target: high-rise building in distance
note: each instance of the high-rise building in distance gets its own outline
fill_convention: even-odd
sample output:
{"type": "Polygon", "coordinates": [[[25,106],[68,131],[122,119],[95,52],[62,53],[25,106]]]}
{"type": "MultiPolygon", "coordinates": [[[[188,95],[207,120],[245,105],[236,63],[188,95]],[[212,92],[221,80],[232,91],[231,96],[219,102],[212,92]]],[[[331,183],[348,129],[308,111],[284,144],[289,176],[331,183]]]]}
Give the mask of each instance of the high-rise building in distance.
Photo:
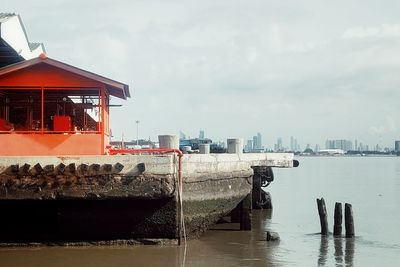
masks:
{"type": "Polygon", "coordinates": [[[345,151],[353,150],[352,149],[352,142],[348,140],[326,140],[326,149],[341,149],[345,151]]]}
{"type": "Polygon", "coordinates": [[[400,152],[400,140],[396,140],[395,143],[395,150],[396,152],[400,152]]]}
{"type": "Polygon", "coordinates": [[[200,130],[199,135],[199,139],[204,139],[205,138],[205,134],[204,130],[200,130]]]}

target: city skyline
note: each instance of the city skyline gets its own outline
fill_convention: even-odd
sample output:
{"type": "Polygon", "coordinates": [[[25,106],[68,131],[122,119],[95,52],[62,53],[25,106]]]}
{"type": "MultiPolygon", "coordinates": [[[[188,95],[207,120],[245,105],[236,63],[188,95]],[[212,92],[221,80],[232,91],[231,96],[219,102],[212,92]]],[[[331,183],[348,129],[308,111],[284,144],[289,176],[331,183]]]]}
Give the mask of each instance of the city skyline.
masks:
{"type": "Polygon", "coordinates": [[[334,1],[301,0],[284,3],[276,1],[233,2],[229,1],[173,2],[151,1],[54,1],[47,0],[39,1],[6,0],[2,2],[3,11],[20,13],[33,41],[43,41],[49,57],[130,84],[133,97],[127,101],[112,100],[112,104],[124,106],[111,108],[111,126],[114,136],[134,139],[136,132],[135,120],[140,120],[140,135],[154,139],[160,134],[178,134],[180,128],[195,136],[189,129],[203,128],[216,140],[224,140],[229,137],[251,137],[256,128],[264,137],[266,146],[273,146],[278,136],[287,142],[293,134],[303,146],[314,143],[324,144],[327,138],[358,140],[370,145],[390,146],[400,135],[400,107],[397,102],[400,97],[398,68],[400,61],[400,18],[394,11],[399,5],[397,1],[387,0],[384,5],[375,1],[334,1]]]}
{"type": "MultiPolygon", "coordinates": [[[[391,145],[385,146],[378,143],[365,143],[356,138],[352,139],[344,139],[326,138],[322,144],[316,142],[300,143],[302,142],[293,136],[292,136],[286,141],[281,137],[277,137],[268,141],[267,143],[262,142],[264,141],[263,135],[258,131],[257,134],[252,136],[251,139],[244,137],[236,137],[243,139],[243,145],[245,150],[250,151],[262,150],[279,151],[292,151],[301,152],[308,148],[312,149],[314,151],[318,151],[322,149],[339,149],[357,151],[382,151],[386,149],[391,150],[396,150],[396,141],[398,149],[400,149],[400,138],[393,140],[391,145]]],[[[184,139],[199,138],[199,139],[210,138],[215,143],[225,143],[227,139],[232,137],[228,137],[225,139],[215,139],[211,136],[206,135],[204,129],[199,129],[197,135],[186,135],[186,133],[181,130],[179,132],[180,139],[184,139]]],[[[151,140],[157,142],[157,138],[153,139],[149,137],[148,139],[139,137],[140,140],[151,140]]],[[[118,140],[118,138],[113,138],[113,140],[118,140]]],[[[130,139],[133,141],[137,139],[130,139]]]]}

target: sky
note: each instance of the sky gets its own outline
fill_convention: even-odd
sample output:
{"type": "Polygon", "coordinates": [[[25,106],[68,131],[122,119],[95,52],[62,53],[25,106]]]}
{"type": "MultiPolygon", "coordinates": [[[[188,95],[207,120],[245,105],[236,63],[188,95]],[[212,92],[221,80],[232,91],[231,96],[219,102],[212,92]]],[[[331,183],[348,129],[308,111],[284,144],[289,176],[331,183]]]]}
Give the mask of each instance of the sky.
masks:
{"type": "Polygon", "coordinates": [[[278,137],[282,137],[285,146],[289,146],[290,136],[294,136],[304,149],[307,143],[324,145],[326,139],[355,139],[371,146],[377,144],[383,147],[394,147],[394,140],[400,140],[400,2],[396,0],[375,1],[369,0],[249,0],[245,1],[227,0],[178,1],[156,0],[77,1],[73,0],[2,0],[2,11],[20,14],[30,40],[44,43],[49,57],[128,84],[132,97],[127,101],[113,100],[114,104],[124,104],[111,110],[111,125],[114,139],[136,140],[136,120],[139,120],[139,138],[156,140],[159,134],[179,134],[179,130],[191,137],[197,137],[201,128],[207,136],[216,141],[231,138],[249,139],[258,132],[262,133],[264,146],[271,148],[278,137]]]}

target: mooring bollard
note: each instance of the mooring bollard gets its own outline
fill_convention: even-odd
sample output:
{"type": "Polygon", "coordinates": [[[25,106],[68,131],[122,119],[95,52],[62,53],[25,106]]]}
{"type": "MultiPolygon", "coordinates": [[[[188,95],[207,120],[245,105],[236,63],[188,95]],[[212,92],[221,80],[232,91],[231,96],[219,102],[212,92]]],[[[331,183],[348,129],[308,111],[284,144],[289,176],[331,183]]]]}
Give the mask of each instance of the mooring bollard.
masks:
{"type": "Polygon", "coordinates": [[[334,226],[333,235],[336,236],[341,236],[342,232],[342,203],[335,202],[334,221],[334,226]]]}
{"type": "Polygon", "coordinates": [[[243,139],[239,138],[240,139],[227,139],[227,152],[233,154],[239,154],[243,153],[243,139]]]}
{"type": "Polygon", "coordinates": [[[346,238],[350,238],[354,237],[354,223],[353,216],[352,205],[348,203],[345,203],[345,224],[346,238]]]}
{"type": "Polygon", "coordinates": [[[321,228],[321,235],[328,235],[328,225],[326,208],[324,199],[322,197],[321,199],[317,199],[318,213],[319,213],[321,228]]]}
{"type": "Polygon", "coordinates": [[[199,153],[202,154],[210,154],[210,144],[199,144],[199,153]]]}
{"type": "Polygon", "coordinates": [[[160,135],[158,136],[159,142],[159,146],[160,148],[175,149],[179,149],[179,137],[175,135],[160,135]]]}

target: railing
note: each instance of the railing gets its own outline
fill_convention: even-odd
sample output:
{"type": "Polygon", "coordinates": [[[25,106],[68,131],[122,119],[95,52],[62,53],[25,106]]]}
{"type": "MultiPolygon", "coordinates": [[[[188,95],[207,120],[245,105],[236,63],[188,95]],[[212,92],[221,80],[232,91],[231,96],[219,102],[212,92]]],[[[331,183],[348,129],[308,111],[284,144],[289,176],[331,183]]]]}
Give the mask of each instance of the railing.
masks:
{"type": "Polygon", "coordinates": [[[37,131],[0,131],[0,134],[101,134],[101,131],[43,131],[43,132],[39,130],[37,131]]]}

